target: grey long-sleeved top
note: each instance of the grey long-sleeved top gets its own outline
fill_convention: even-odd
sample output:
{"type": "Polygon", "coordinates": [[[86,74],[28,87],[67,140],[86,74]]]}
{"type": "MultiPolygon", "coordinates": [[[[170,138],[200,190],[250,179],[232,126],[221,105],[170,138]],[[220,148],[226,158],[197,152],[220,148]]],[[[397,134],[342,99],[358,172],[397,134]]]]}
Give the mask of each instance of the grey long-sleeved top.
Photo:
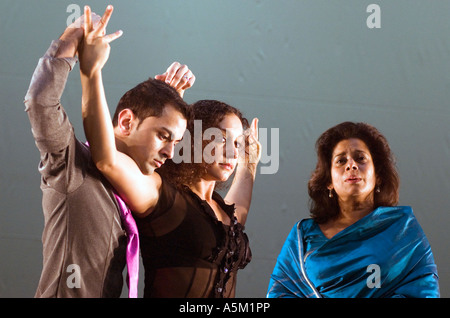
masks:
{"type": "Polygon", "coordinates": [[[120,297],[124,280],[122,274],[125,264],[126,236],[122,227],[119,209],[111,186],[98,171],[91,159],[89,148],[75,137],[74,130],[60,102],[61,97],[69,74],[77,60],[54,58],[61,41],[53,41],[46,53],[39,61],[32,78],[25,100],[25,109],[29,117],[33,136],[40,153],[39,171],[41,175],[41,188],[43,195],[42,205],[45,222],[42,238],[43,246],[43,269],[35,297],[120,297]]]}

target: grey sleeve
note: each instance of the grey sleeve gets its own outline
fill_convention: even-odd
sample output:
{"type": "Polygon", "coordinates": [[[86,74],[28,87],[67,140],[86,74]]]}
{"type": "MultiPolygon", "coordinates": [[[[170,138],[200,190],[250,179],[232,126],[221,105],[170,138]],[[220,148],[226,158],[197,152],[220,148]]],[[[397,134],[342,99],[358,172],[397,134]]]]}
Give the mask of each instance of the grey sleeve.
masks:
{"type": "Polygon", "coordinates": [[[32,133],[37,146],[41,153],[53,152],[58,151],[66,147],[74,133],[73,128],[60,102],[60,99],[64,90],[69,73],[72,69],[76,62],[76,58],[70,59],[53,58],[59,47],[60,41],[53,41],[51,45],[43,57],[39,61],[37,66],[33,74],[29,88],[25,97],[25,111],[27,112],[31,125],[32,133]]]}
{"type": "Polygon", "coordinates": [[[25,97],[25,110],[29,118],[32,132],[36,145],[40,152],[40,158],[39,171],[42,176],[41,185],[42,189],[51,188],[61,193],[67,193],[78,187],[83,181],[82,166],[77,158],[81,148],[80,144],[75,137],[74,129],[60,102],[69,74],[78,60],[74,58],[68,59],[54,57],[60,45],[60,41],[53,41],[51,45],[43,57],[39,59],[38,64],[33,74],[29,88],[25,97]]]}

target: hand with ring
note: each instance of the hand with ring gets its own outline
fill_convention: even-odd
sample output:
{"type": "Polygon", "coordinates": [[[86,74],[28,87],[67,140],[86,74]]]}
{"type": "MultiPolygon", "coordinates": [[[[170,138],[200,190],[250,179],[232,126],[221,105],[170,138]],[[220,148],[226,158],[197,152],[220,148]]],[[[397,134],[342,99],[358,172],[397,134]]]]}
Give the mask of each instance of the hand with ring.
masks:
{"type": "Polygon", "coordinates": [[[195,75],[189,69],[187,65],[183,65],[178,62],[173,62],[166,71],[165,73],[155,76],[155,79],[165,82],[176,89],[182,98],[183,98],[185,90],[193,86],[195,79],[195,75]]]}

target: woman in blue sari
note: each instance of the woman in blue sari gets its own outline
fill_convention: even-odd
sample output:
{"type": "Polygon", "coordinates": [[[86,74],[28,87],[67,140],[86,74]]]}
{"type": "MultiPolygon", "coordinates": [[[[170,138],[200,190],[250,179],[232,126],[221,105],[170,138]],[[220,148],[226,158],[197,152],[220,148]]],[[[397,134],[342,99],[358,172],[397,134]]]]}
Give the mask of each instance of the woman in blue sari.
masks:
{"type": "Polygon", "coordinates": [[[345,122],[329,129],[321,135],[316,144],[318,159],[317,165],[308,184],[308,190],[311,200],[311,218],[305,219],[297,223],[290,232],[278,258],[270,280],[267,294],[268,298],[281,297],[347,298],[354,297],[440,297],[437,270],[429,243],[422,229],[414,216],[411,208],[406,206],[398,206],[399,180],[392,153],[385,137],[374,127],[364,123],[345,122]]]}

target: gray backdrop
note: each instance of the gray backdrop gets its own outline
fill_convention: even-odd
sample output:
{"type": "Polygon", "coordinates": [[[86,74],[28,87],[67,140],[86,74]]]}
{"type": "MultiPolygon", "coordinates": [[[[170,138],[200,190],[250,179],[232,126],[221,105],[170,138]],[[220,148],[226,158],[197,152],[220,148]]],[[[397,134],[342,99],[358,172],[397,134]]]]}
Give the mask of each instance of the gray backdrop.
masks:
{"type": "MultiPolygon", "coordinates": [[[[111,112],[125,91],[146,78],[161,73],[175,60],[189,65],[198,77],[195,85],[185,96],[189,102],[207,98],[223,100],[241,109],[249,118],[258,117],[270,140],[278,129],[279,137],[263,151],[272,157],[273,168],[279,163],[276,173],[257,175],[252,206],[246,228],[251,241],[253,260],[239,275],[237,297],[264,297],[272,269],[285,238],[296,221],[308,216],[307,182],[315,163],[314,142],[324,130],[343,121],[366,121],[378,127],[387,137],[397,157],[401,180],[400,205],[411,205],[431,244],[438,267],[442,297],[450,296],[450,281],[448,244],[450,240],[448,202],[450,191],[449,161],[450,157],[449,108],[450,84],[450,1],[400,0],[342,0],[338,1],[302,0],[178,0],[114,1],[90,1],[94,12],[102,13],[109,2],[116,7],[108,31],[124,30],[124,36],[112,44],[111,56],[104,71],[105,86],[111,112]],[[381,28],[368,29],[366,8],[373,2],[381,7],[381,28]]],[[[43,222],[37,165],[39,158],[24,109],[23,99],[36,64],[51,42],[61,34],[72,11],[66,12],[71,3],[79,4],[82,11],[84,3],[62,0],[1,0],[0,5],[0,256],[0,297],[33,297],[40,275],[42,260],[41,237],[43,222]]],[[[70,76],[62,101],[80,139],[85,140],[81,122],[79,72],[78,65],[70,76]]]]}

